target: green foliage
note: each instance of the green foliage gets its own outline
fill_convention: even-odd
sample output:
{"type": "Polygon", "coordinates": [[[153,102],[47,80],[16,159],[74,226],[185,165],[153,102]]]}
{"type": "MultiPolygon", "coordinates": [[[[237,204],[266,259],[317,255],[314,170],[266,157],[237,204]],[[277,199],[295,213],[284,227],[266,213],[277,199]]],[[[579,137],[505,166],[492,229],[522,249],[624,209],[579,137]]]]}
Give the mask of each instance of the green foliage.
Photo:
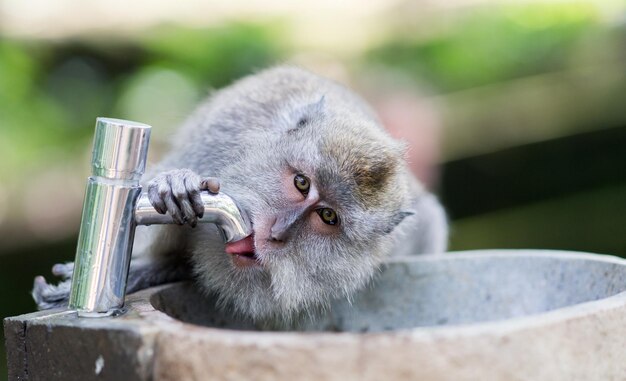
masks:
{"type": "Polygon", "coordinates": [[[430,82],[442,91],[454,91],[564,68],[570,53],[584,33],[595,27],[596,9],[590,4],[561,4],[540,4],[509,6],[496,9],[481,9],[458,15],[444,28],[444,32],[426,40],[408,37],[392,40],[372,50],[368,56],[373,61],[403,69],[430,82]]]}
{"type": "Polygon", "coordinates": [[[152,63],[183,71],[190,75],[197,83],[209,84],[213,87],[221,87],[242,76],[247,74],[256,69],[264,68],[275,62],[283,53],[281,46],[280,28],[275,26],[236,23],[209,29],[196,29],[172,27],[162,27],[147,35],[140,41],[141,46],[146,49],[149,58],[152,63]]]}
{"type": "Polygon", "coordinates": [[[53,44],[41,42],[0,41],[0,150],[3,160],[0,169],[0,177],[9,182],[16,180],[31,167],[46,165],[55,160],[67,160],[90,144],[95,118],[102,115],[132,118],[155,124],[177,124],[210,87],[220,87],[256,69],[268,66],[281,57],[283,51],[278,27],[235,23],[214,28],[194,29],[170,26],[158,28],[132,41],[69,41],[53,44]],[[164,83],[172,87],[150,88],[164,83]]]}
{"type": "Polygon", "coordinates": [[[0,168],[0,175],[5,179],[20,168],[25,169],[30,162],[40,160],[45,156],[46,148],[57,145],[63,147],[66,140],[63,127],[65,120],[65,115],[53,99],[47,96],[38,86],[38,82],[42,75],[41,68],[37,60],[38,56],[31,51],[32,47],[27,47],[8,42],[0,42],[0,109],[0,150],[4,162],[0,168]]]}

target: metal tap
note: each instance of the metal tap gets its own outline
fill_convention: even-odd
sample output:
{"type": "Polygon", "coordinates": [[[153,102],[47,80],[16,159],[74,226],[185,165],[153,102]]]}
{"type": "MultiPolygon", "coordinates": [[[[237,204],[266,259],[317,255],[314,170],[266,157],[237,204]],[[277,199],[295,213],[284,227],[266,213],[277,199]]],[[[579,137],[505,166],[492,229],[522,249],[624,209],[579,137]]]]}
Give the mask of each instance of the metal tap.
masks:
{"type": "MultiPolygon", "coordinates": [[[[123,307],[135,229],[137,225],[168,224],[173,223],[172,216],[159,214],[151,205],[146,194],[141,193],[140,179],[145,170],[151,127],[145,124],[123,120],[107,118],[97,118],[92,157],[92,176],[88,178],[81,221],[69,302],[69,307],[78,311],[79,316],[92,317],[112,315],[123,307]]],[[[251,233],[250,226],[231,197],[223,193],[215,194],[201,194],[205,209],[204,216],[198,221],[215,223],[221,232],[225,242],[237,241],[246,237],[251,233]]]]}

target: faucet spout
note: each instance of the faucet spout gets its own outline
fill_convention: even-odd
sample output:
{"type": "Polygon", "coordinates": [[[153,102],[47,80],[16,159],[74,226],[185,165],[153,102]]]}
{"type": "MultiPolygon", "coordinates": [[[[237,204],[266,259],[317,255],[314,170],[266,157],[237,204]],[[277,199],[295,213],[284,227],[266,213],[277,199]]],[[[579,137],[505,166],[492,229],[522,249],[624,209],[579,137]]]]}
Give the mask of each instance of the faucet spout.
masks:
{"type": "MultiPolygon", "coordinates": [[[[232,198],[223,193],[216,194],[202,193],[201,197],[204,207],[204,216],[197,221],[200,223],[212,223],[216,224],[222,234],[225,243],[241,240],[252,233],[247,217],[241,212],[232,198]]],[[[137,202],[135,210],[135,225],[172,224],[175,223],[170,214],[159,214],[151,204],[146,193],[142,193],[137,202]]]]}

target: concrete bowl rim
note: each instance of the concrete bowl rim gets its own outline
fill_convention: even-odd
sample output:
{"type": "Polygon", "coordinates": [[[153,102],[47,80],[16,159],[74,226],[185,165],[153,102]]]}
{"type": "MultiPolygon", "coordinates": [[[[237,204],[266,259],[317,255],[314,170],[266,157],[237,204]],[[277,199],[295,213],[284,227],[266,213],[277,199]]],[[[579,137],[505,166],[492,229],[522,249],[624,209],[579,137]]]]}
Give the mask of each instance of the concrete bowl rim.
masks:
{"type": "Polygon", "coordinates": [[[500,258],[523,257],[536,257],[566,259],[587,260],[598,262],[603,262],[626,266],[626,259],[608,254],[602,254],[579,251],[558,250],[550,249],[478,249],[474,250],[453,251],[435,254],[396,256],[385,259],[382,264],[388,263],[407,262],[416,262],[438,260],[448,260],[472,258],[500,258]]]}
{"type": "MultiPolygon", "coordinates": [[[[582,318],[596,313],[626,307],[626,291],[601,299],[572,305],[541,313],[501,320],[453,325],[407,328],[381,332],[338,332],[316,331],[305,332],[291,331],[263,331],[241,330],[203,326],[178,320],[155,308],[149,300],[151,295],[164,288],[173,286],[170,284],[150,289],[147,303],[154,311],[190,328],[197,334],[199,329],[211,335],[234,335],[240,339],[281,341],[299,338],[314,338],[324,340],[360,340],[366,337],[382,339],[386,337],[404,337],[414,341],[431,341],[446,338],[454,339],[464,336],[501,336],[520,331],[582,318]]],[[[597,261],[626,266],[626,259],[610,255],[576,251],[533,249],[487,249],[450,252],[438,254],[389,258],[382,263],[394,263],[406,261],[413,262],[454,259],[522,256],[528,256],[550,258],[564,258],[597,261]]]]}

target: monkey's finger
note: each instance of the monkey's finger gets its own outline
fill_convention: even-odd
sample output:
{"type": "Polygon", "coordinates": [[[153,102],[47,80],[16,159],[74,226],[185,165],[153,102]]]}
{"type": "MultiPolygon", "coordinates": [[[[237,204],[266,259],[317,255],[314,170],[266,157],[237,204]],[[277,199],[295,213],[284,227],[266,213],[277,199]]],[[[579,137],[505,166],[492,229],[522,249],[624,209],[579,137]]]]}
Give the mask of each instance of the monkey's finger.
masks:
{"type": "Polygon", "coordinates": [[[187,191],[185,184],[185,177],[181,174],[173,174],[169,176],[170,182],[171,191],[174,196],[176,200],[180,202],[188,198],[187,191]]]}
{"type": "Polygon", "coordinates": [[[51,285],[46,282],[45,278],[41,276],[37,276],[34,281],[32,294],[38,304],[42,302],[49,303],[66,299],[69,293],[70,284],[71,284],[69,280],[59,283],[57,286],[51,285]]]}
{"type": "Polygon", "coordinates": [[[198,218],[194,210],[194,209],[188,199],[185,200],[181,202],[181,209],[183,213],[183,217],[185,222],[189,224],[191,227],[195,227],[197,225],[198,219],[198,218]]]}
{"type": "Polygon", "coordinates": [[[170,214],[175,223],[181,225],[184,223],[182,215],[178,205],[175,200],[173,195],[170,191],[166,196],[164,200],[167,210],[170,214]]]}
{"type": "Polygon", "coordinates": [[[204,213],[204,207],[200,193],[199,184],[196,184],[194,180],[189,178],[185,178],[185,185],[187,189],[188,193],[188,197],[195,214],[198,218],[202,218],[204,213]]]}
{"type": "Polygon", "coordinates": [[[208,190],[211,193],[215,194],[219,193],[220,187],[220,183],[219,179],[212,177],[207,177],[201,181],[200,188],[200,189],[204,190],[208,190]]]}
{"type": "Polygon", "coordinates": [[[62,263],[53,265],[52,270],[52,274],[56,276],[62,277],[64,279],[70,279],[72,276],[74,265],[74,263],[70,262],[62,264],[60,264],[62,263]]]}
{"type": "Polygon", "coordinates": [[[184,191],[184,185],[182,185],[183,189],[181,191],[181,184],[185,183],[181,180],[172,181],[172,192],[174,195],[174,199],[182,215],[183,223],[187,223],[192,226],[196,226],[198,222],[198,218],[189,200],[189,195],[185,189],[184,191]]]}
{"type": "Polygon", "coordinates": [[[158,213],[162,214],[166,214],[167,208],[164,199],[165,195],[169,192],[169,185],[164,181],[159,181],[153,180],[148,186],[148,197],[152,205],[158,213]]]}
{"type": "MultiPolygon", "coordinates": [[[[186,179],[195,176],[187,176],[186,173],[181,171],[180,173],[171,175],[171,189],[177,203],[182,213],[183,221],[188,223],[192,226],[197,225],[197,217],[189,199],[188,189],[186,185],[186,179]]],[[[192,184],[192,191],[194,187],[192,184]]],[[[197,186],[195,186],[196,190],[197,186]]]]}
{"type": "Polygon", "coordinates": [[[159,184],[159,194],[163,199],[166,206],[166,209],[170,214],[175,223],[181,225],[184,223],[181,211],[177,202],[176,201],[175,196],[171,187],[171,175],[166,175],[167,181],[159,184]],[[166,188],[167,190],[163,189],[166,188]]]}
{"type": "Polygon", "coordinates": [[[43,276],[36,276],[34,280],[32,293],[36,300],[37,302],[38,297],[40,298],[43,293],[43,289],[44,291],[48,286],[47,282],[43,276]]]}

